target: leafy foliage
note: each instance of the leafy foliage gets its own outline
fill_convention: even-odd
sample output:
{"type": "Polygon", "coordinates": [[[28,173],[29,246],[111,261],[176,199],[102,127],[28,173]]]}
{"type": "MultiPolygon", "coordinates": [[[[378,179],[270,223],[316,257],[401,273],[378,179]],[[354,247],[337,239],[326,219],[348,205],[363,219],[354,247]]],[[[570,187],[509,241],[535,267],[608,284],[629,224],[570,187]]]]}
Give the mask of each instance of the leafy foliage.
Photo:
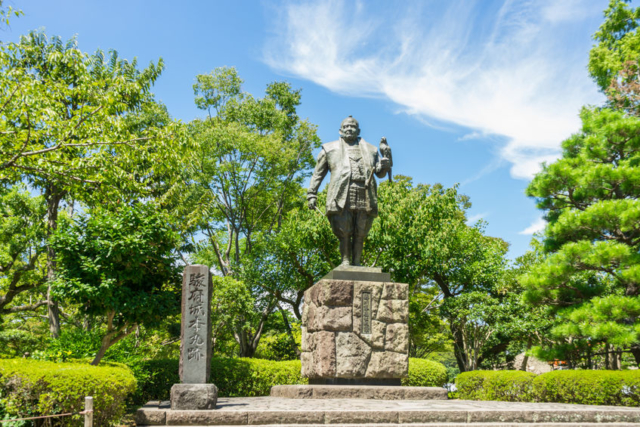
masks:
{"type": "Polygon", "coordinates": [[[180,240],[176,232],[170,228],[166,215],[152,204],[139,203],[132,206],[122,206],[115,212],[95,208],[89,216],[82,216],[74,220],[63,220],[52,242],[53,246],[58,253],[59,274],[54,287],[55,294],[81,305],[84,313],[94,316],[107,315],[107,329],[102,346],[93,363],[97,364],[108,347],[128,335],[140,324],[151,326],[156,325],[166,316],[178,311],[180,277],[176,261],[175,249],[180,240]]]}
{"type": "Polygon", "coordinates": [[[548,254],[543,262],[533,267],[521,280],[528,289],[526,296],[531,303],[551,305],[559,317],[558,326],[552,330],[553,338],[604,342],[623,347],[636,346],[640,341],[640,325],[637,321],[640,299],[640,205],[637,199],[640,194],[640,120],[620,112],[606,109],[598,110],[584,108],[581,114],[583,125],[582,131],[563,142],[563,157],[555,163],[545,166],[528,187],[527,194],[537,198],[538,206],[546,211],[549,224],[544,235],[544,251],[548,254]]]}
{"type": "Polygon", "coordinates": [[[442,387],[448,380],[447,370],[442,364],[431,360],[414,358],[409,358],[409,368],[407,377],[402,379],[402,386],[425,387],[442,387]]]}
{"type": "Polygon", "coordinates": [[[557,370],[536,376],[534,374],[521,371],[478,371],[462,373],[456,378],[456,383],[461,399],[533,402],[549,402],[596,405],[640,406],[640,371],[627,371],[557,370]]]}
{"type": "MultiPolygon", "coordinates": [[[[81,363],[57,363],[20,359],[0,359],[0,393],[5,412],[5,418],[15,418],[83,411],[85,396],[94,396],[94,422],[98,425],[114,425],[124,413],[126,397],[136,389],[136,381],[129,369],[123,365],[116,365],[96,367],[81,363]]],[[[82,426],[84,417],[75,414],[65,425],[82,426]]]]}
{"type": "Polygon", "coordinates": [[[532,396],[532,384],[536,375],[528,372],[520,371],[474,371],[472,372],[462,372],[456,379],[456,385],[460,399],[479,400],[516,401],[535,401],[532,396]]]}
{"type": "Polygon", "coordinates": [[[10,187],[0,186],[0,315],[9,313],[35,309],[47,302],[29,303],[20,298],[21,294],[34,289],[45,284],[46,275],[44,270],[45,244],[45,209],[43,197],[32,197],[21,184],[10,187]]]}

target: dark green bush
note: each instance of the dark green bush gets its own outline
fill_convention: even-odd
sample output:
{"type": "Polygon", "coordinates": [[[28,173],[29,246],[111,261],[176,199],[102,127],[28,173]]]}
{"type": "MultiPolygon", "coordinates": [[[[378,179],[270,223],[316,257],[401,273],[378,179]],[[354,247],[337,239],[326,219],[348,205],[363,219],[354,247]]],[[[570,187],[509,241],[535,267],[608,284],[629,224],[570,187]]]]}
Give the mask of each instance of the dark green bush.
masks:
{"type": "Polygon", "coordinates": [[[169,400],[170,394],[170,390],[173,384],[180,383],[179,372],[179,361],[176,359],[163,359],[157,360],[138,361],[128,364],[137,380],[138,386],[135,392],[131,397],[131,404],[134,406],[139,406],[144,404],[151,400],[169,400]]]}
{"type": "Polygon", "coordinates": [[[300,384],[307,384],[308,380],[301,377],[301,364],[300,360],[288,361],[272,361],[263,359],[247,358],[216,358],[212,363],[211,378],[218,388],[221,396],[265,396],[269,395],[271,387],[275,385],[300,384]]]}
{"type": "MultiPolygon", "coordinates": [[[[94,396],[94,424],[100,426],[111,425],[119,420],[125,411],[125,400],[136,388],[136,381],[132,373],[126,366],[114,363],[103,366],[91,366],[85,363],[57,363],[25,359],[0,359],[0,396],[5,418],[17,418],[83,411],[85,396],[94,396]]],[[[83,425],[83,416],[77,416],[53,419],[53,425],[83,425]]]]}
{"type": "MultiPolygon", "coordinates": [[[[219,395],[223,397],[250,396],[268,396],[272,385],[299,384],[306,384],[307,380],[301,377],[301,365],[299,360],[279,362],[252,358],[213,358],[211,370],[211,381],[219,388],[219,395]]],[[[172,385],[180,382],[178,374],[179,360],[159,360],[143,361],[130,366],[138,382],[138,389],[133,398],[133,403],[138,405],[143,404],[150,400],[168,400],[172,385]]]]}
{"type": "Polygon", "coordinates": [[[535,377],[534,374],[522,371],[472,371],[459,374],[456,379],[456,385],[460,399],[473,400],[521,401],[531,401],[532,382],[535,377]]]}
{"type": "Polygon", "coordinates": [[[442,364],[431,360],[414,358],[409,358],[409,368],[408,377],[402,379],[402,385],[405,386],[432,387],[442,387],[447,383],[448,376],[446,367],[442,364]]]}
{"type": "Polygon", "coordinates": [[[599,405],[632,406],[640,406],[640,371],[619,371],[569,370],[559,370],[540,375],[533,380],[533,391],[537,401],[599,405]]]}
{"type": "Polygon", "coordinates": [[[461,373],[456,380],[456,385],[461,399],[533,402],[549,402],[600,405],[631,406],[640,406],[640,371],[605,371],[583,370],[559,370],[535,376],[534,374],[521,371],[476,371],[461,373]]]}
{"type": "MultiPolygon", "coordinates": [[[[273,385],[299,384],[307,384],[309,380],[301,377],[301,364],[299,360],[291,361],[272,361],[263,359],[247,358],[214,358],[212,362],[211,375],[211,381],[218,387],[220,396],[234,397],[239,396],[268,396],[273,385]]],[[[132,399],[133,404],[140,405],[152,400],[168,400],[172,384],[179,383],[178,368],[178,360],[155,360],[138,362],[130,366],[138,382],[138,388],[132,399]]],[[[446,368],[440,363],[428,360],[411,358],[409,362],[409,377],[403,380],[403,386],[443,386],[447,380],[446,368]]]]}

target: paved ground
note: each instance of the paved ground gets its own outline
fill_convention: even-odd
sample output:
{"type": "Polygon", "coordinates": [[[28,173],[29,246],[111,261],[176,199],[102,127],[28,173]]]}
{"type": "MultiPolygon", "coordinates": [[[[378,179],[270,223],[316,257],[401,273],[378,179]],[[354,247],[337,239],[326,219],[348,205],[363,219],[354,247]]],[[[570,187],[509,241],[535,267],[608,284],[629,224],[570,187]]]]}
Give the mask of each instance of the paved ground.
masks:
{"type": "Polygon", "coordinates": [[[172,411],[168,402],[150,402],[138,411],[136,419],[139,426],[164,425],[186,425],[197,426],[214,425],[223,426],[232,425],[269,426],[280,425],[312,427],[329,424],[335,425],[388,425],[409,424],[413,427],[424,426],[440,426],[457,427],[471,424],[475,427],[494,426],[564,426],[594,426],[604,422],[606,427],[640,426],[640,408],[543,403],[524,403],[444,400],[376,400],[354,399],[292,399],[273,397],[255,397],[251,398],[219,398],[216,410],[202,411],[172,411]]]}

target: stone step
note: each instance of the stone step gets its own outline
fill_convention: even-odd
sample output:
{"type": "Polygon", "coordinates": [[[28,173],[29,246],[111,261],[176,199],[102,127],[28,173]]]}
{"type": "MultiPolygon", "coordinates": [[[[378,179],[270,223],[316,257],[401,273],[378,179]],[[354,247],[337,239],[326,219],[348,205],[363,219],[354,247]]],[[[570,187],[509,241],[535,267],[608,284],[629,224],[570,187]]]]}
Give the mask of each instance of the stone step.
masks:
{"type": "Polygon", "coordinates": [[[390,400],[448,400],[447,390],[441,387],[420,387],[398,386],[378,386],[356,385],[280,385],[271,387],[270,396],[275,397],[299,399],[367,399],[390,400]]]}
{"type": "Polygon", "coordinates": [[[468,427],[495,426],[591,426],[610,427],[640,425],[640,408],[560,404],[531,403],[424,400],[322,399],[291,399],[271,397],[255,397],[251,398],[219,398],[217,408],[213,410],[189,411],[170,410],[169,402],[150,402],[136,413],[137,426],[178,425],[203,426],[272,426],[279,425],[310,427],[331,424],[332,426],[345,425],[355,426],[372,425],[379,427],[404,425],[408,427],[431,426],[464,426],[468,427]]]}
{"type": "MultiPolygon", "coordinates": [[[[638,427],[638,423],[609,423],[605,424],[599,423],[475,423],[472,427],[638,427]]],[[[466,423],[428,423],[426,424],[411,424],[411,427],[471,427],[466,423]]],[[[255,427],[322,427],[327,427],[327,424],[267,424],[263,425],[256,425],[255,427]]],[[[399,424],[336,424],[331,427],[397,427],[399,424]]],[[[216,427],[237,427],[237,425],[219,425],[216,427]]],[[[187,424],[193,427],[204,427],[209,425],[195,425],[187,424]]],[[[153,427],[150,425],[143,425],[137,424],[138,427],[153,427]]]]}

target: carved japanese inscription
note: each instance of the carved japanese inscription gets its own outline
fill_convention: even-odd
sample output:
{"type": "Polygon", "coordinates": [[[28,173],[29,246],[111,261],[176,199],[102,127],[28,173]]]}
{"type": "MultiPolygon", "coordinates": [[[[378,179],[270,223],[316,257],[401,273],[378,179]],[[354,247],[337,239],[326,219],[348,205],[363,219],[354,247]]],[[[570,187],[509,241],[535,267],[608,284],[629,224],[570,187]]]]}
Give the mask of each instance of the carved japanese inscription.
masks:
{"type": "Polygon", "coordinates": [[[361,324],[362,328],[361,334],[371,334],[371,324],[372,320],[371,309],[371,293],[365,291],[361,293],[362,320],[361,324]]]}
{"type": "Polygon", "coordinates": [[[211,353],[211,333],[210,316],[211,294],[212,288],[210,274],[207,266],[200,265],[186,266],[183,276],[181,342],[181,358],[180,369],[182,382],[188,384],[207,383],[209,378],[211,353]]]}

